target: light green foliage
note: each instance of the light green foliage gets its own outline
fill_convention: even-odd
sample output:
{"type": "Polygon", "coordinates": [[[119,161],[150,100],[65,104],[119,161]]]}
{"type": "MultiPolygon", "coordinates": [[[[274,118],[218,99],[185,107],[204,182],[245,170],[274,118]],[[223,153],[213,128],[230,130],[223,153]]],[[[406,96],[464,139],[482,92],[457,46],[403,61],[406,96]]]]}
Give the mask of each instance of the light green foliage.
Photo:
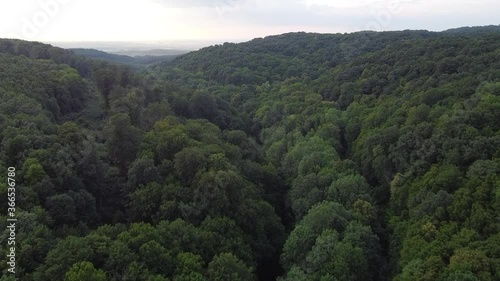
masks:
{"type": "Polygon", "coordinates": [[[82,261],[90,261],[92,257],[93,252],[89,245],[85,239],[72,236],[69,237],[57,243],[57,245],[48,253],[44,264],[35,271],[35,279],[40,280],[62,280],[65,274],[75,264],[82,261]]]}
{"type": "Polygon", "coordinates": [[[27,158],[23,166],[23,170],[26,171],[25,178],[26,183],[29,185],[33,185],[38,182],[45,176],[46,176],[46,173],[43,168],[39,161],[35,158],[27,158]]]}
{"type": "Polygon", "coordinates": [[[224,253],[217,256],[209,263],[207,272],[210,280],[217,281],[228,281],[232,280],[241,281],[248,281],[255,280],[252,274],[252,270],[246,266],[246,265],[233,255],[230,253],[224,253]]]}
{"type": "Polygon", "coordinates": [[[65,275],[65,281],[86,281],[90,280],[101,281],[106,281],[106,274],[101,270],[95,269],[93,264],[89,262],[78,262],[80,263],[75,263],[65,275]]]}

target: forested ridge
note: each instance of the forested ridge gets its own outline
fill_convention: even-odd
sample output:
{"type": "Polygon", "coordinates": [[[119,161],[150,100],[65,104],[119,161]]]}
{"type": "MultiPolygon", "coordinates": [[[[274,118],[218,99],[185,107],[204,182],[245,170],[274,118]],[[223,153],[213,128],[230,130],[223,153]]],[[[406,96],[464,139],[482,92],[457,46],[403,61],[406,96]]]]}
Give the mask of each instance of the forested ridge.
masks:
{"type": "MultiPolygon", "coordinates": [[[[214,45],[144,69],[84,57],[71,51],[36,42],[0,39],[0,172],[0,198],[8,198],[7,167],[16,167],[16,273],[19,280],[146,280],[266,280],[297,281],[390,280],[489,281],[500,280],[500,32],[499,26],[454,29],[442,32],[411,31],[340,34],[292,33],[255,39],[246,43],[214,45]]],[[[7,270],[7,218],[8,200],[0,199],[0,280],[15,280],[7,270]]]]}

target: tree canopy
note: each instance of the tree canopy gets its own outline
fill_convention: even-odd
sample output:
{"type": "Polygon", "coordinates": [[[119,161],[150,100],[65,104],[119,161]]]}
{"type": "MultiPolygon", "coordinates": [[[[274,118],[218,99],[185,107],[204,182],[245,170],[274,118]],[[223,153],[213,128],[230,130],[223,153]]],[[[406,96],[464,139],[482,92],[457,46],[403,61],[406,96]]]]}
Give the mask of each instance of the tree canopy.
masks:
{"type": "MultiPolygon", "coordinates": [[[[34,42],[0,39],[0,170],[16,167],[16,213],[18,220],[16,243],[17,279],[25,281],[62,280],[375,280],[472,280],[491,281],[500,279],[500,39],[499,27],[476,27],[437,32],[410,31],[339,34],[292,33],[255,39],[245,43],[216,45],[143,68],[81,56],[86,54],[34,42]]],[[[7,200],[0,200],[0,244],[7,245],[7,200]]],[[[9,280],[6,248],[0,247],[0,280],[9,280]]],[[[7,172],[0,174],[0,198],[8,198],[7,172]]]]}

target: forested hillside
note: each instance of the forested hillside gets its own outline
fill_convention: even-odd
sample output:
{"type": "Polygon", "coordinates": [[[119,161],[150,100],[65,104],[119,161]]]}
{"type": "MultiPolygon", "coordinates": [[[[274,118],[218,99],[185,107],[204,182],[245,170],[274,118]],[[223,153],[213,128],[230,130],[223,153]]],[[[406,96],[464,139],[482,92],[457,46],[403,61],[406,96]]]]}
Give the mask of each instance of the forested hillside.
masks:
{"type": "MultiPolygon", "coordinates": [[[[39,43],[0,39],[0,171],[0,198],[8,197],[7,167],[16,168],[16,268],[18,280],[149,280],[265,280],[298,281],[390,280],[489,281],[500,280],[500,27],[454,29],[440,33],[421,31],[339,34],[293,33],[256,39],[245,43],[212,46],[139,71],[126,66],[82,57],[70,51],[39,43]]],[[[0,268],[2,281],[15,280],[7,270],[7,218],[8,200],[1,199],[0,214],[0,268]]]]}

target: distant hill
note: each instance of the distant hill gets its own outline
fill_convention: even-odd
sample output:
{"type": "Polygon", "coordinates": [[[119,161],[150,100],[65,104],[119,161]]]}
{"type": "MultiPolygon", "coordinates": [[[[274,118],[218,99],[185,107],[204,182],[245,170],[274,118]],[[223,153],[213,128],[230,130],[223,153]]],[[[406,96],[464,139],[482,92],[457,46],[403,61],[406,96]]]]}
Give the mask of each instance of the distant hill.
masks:
{"type": "Polygon", "coordinates": [[[104,51],[115,54],[129,56],[133,57],[148,56],[176,56],[180,55],[185,54],[191,51],[192,50],[184,49],[126,49],[122,50],[117,50],[115,51],[107,50],[104,51]]]}
{"type": "Polygon", "coordinates": [[[107,61],[120,64],[125,64],[137,67],[141,67],[158,63],[163,62],[170,61],[177,57],[181,54],[180,52],[174,53],[170,55],[155,55],[158,54],[157,50],[152,50],[157,52],[151,52],[151,55],[133,56],[114,54],[109,53],[93,49],[77,48],[71,49],[75,54],[90,58],[97,59],[101,59],[107,61]]]}
{"type": "Polygon", "coordinates": [[[500,25],[491,25],[487,26],[472,26],[449,29],[443,32],[445,33],[452,34],[463,35],[467,34],[468,35],[482,35],[486,33],[495,32],[500,32],[500,25]]]}

